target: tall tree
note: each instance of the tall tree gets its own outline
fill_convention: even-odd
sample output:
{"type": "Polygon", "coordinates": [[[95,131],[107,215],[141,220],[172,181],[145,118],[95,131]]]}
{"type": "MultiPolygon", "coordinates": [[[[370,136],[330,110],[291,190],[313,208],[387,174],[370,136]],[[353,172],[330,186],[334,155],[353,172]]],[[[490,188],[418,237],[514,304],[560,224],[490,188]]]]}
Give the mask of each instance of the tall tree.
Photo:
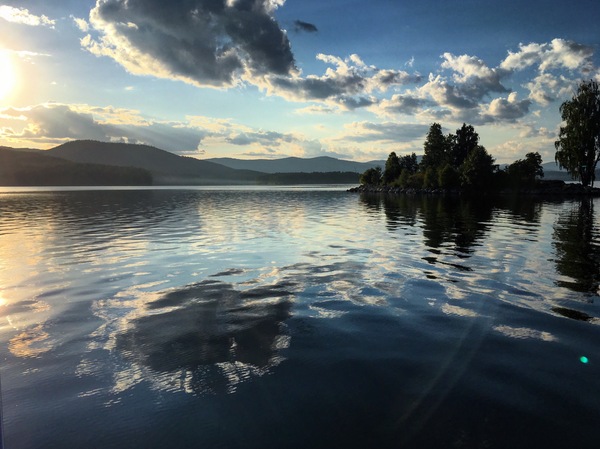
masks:
{"type": "Polygon", "coordinates": [[[478,145],[470,152],[461,167],[461,182],[464,187],[475,189],[488,189],[491,187],[490,182],[494,172],[494,159],[486,150],[483,146],[478,145]]]}
{"type": "Polygon", "coordinates": [[[400,175],[401,170],[400,167],[399,159],[395,152],[391,152],[388,157],[385,164],[385,168],[383,174],[383,181],[385,184],[389,184],[395,181],[400,175]]]}
{"type": "Polygon", "coordinates": [[[399,158],[399,163],[400,171],[405,170],[410,174],[416,173],[418,169],[418,165],[417,158],[416,154],[414,152],[410,155],[406,155],[399,158]]]}
{"type": "Polygon", "coordinates": [[[584,186],[592,185],[595,180],[595,169],[600,156],[600,91],[598,82],[592,80],[580,83],[577,92],[572,99],[564,102],[560,107],[561,116],[564,123],[560,128],[559,137],[555,144],[556,151],[555,159],[561,168],[566,168],[574,179],[579,179],[584,186]]]}
{"type": "Polygon", "coordinates": [[[463,164],[471,152],[477,148],[479,143],[479,136],[471,125],[467,125],[463,123],[462,127],[456,131],[456,134],[452,136],[452,146],[450,152],[450,162],[453,167],[458,168],[463,164]]]}
{"type": "Polygon", "coordinates": [[[450,148],[450,142],[448,137],[444,136],[441,125],[438,123],[433,123],[430,127],[424,143],[424,153],[421,164],[425,172],[428,167],[434,168],[443,167],[448,160],[448,155],[450,148]]]}

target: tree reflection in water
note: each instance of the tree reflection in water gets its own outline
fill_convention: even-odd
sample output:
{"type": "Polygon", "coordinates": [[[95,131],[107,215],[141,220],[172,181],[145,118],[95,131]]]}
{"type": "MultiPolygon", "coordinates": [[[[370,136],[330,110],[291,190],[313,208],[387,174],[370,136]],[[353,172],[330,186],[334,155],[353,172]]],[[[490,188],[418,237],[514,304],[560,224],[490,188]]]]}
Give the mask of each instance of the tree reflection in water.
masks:
{"type": "Polygon", "coordinates": [[[455,251],[459,257],[469,257],[473,246],[482,238],[491,226],[490,222],[493,209],[492,203],[488,198],[480,199],[445,196],[407,195],[384,195],[362,194],[361,201],[369,210],[377,210],[383,205],[387,223],[387,227],[390,231],[407,226],[416,226],[421,220],[423,228],[424,244],[436,252],[442,247],[449,247],[455,251]]]}
{"type": "Polygon", "coordinates": [[[557,286],[565,287],[577,292],[585,293],[591,300],[598,295],[600,282],[600,241],[594,221],[594,215],[593,200],[586,198],[577,203],[570,209],[559,215],[554,228],[554,246],[556,250],[556,270],[565,277],[556,281],[557,286]]]}

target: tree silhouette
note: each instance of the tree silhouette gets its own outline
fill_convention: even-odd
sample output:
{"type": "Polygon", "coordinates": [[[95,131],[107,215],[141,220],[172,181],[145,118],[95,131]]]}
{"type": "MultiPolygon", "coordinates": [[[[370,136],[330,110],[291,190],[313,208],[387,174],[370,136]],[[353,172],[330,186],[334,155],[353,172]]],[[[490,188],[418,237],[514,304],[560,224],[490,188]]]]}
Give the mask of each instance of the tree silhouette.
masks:
{"type": "Polygon", "coordinates": [[[559,137],[555,144],[556,149],[555,158],[561,168],[566,168],[574,179],[579,179],[584,186],[592,185],[595,180],[595,169],[600,156],[600,91],[598,82],[591,80],[587,82],[582,82],[579,86],[576,94],[572,99],[564,102],[560,108],[561,116],[566,125],[560,127],[559,137]]]}

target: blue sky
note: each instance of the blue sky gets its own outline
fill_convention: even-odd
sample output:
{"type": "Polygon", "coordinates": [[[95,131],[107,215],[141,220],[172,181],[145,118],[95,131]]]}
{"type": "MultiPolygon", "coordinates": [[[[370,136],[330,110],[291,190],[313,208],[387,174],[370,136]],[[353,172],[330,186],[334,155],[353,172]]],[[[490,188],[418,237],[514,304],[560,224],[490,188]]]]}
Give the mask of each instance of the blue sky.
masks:
{"type": "Polygon", "coordinates": [[[570,97],[582,79],[600,79],[600,9],[595,1],[423,1],[377,0],[363,1],[263,0],[17,0],[0,2],[0,145],[46,149],[76,138],[143,143],[193,157],[275,158],[289,156],[310,157],[328,155],[361,161],[386,158],[391,150],[399,154],[420,153],[430,123],[440,122],[446,132],[454,132],[464,122],[474,126],[483,144],[499,162],[511,162],[531,151],[539,151],[546,162],[554,159],[554,144],[560,122],[559,105],[570,97]]]}

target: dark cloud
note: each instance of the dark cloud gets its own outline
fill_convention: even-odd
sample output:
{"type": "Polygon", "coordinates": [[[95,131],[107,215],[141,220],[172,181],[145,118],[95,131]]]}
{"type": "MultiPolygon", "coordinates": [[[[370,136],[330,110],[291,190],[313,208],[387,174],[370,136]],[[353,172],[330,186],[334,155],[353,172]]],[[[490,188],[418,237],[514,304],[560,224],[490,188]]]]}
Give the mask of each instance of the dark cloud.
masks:
{"type": "Polygon", "coordinates": [[[276,76],[269,77],[267,90],[288,99],[295,101],[319,101],[334,104],[343,109],[350,110],[372,106],[379,101],[369,93],[384,92],[393,86],[404,85],[420,81],[420,75],[411,75],[404,71],[384,70],[365,64],[356,54],[344,59],[328,55],[318,54],[317,59],[334,66],[334,69],[329,68],[323,76],[290,77],[276,76]]]}
{"type": "Polygon", "coordinates": [[[305,32],[314,33],[318,32],[318,28],[313,24],[309,23],[299,20],[295,20],[294,23],[294,30],[297,32],[305,32]]]}
{"type": "Polygon", "coordinates": [[[90,23],[101,35],[100,39],[87,38],[81,43],[95,54],[110,56],[130,71],[134,73],[181,79],[198,85],[227,86],[235,83],[244,71],[248,71],[257,76],[269,74],[286,75],[295,72],[295,62],[287,36],[272,15],[278,3],[267,0],[172,0],[167,2],[163,0],[98,0],[90,15],[90,23]]]}
{"type": "Polygon", "coordinates": [[[280,146],[282,142],[289,143],[294,140],[293,136],[271,131],[260,131],[258,132],[244,132],[235,134],[226,138],[226,142],[234,145],[243,146],[250,145],[256,143],[263,145],[276,146],[280,146]]]}
{"type": "Polygon", "coordinates": [[[429,100],[406,94],[397,94],[392,96],[392,98],[388,100],[383,100],[380,104],[380,110],[385,113],[394,113],[412,115],[417,113],[429,107],[435,106],[435,103],[429,100]]]}

